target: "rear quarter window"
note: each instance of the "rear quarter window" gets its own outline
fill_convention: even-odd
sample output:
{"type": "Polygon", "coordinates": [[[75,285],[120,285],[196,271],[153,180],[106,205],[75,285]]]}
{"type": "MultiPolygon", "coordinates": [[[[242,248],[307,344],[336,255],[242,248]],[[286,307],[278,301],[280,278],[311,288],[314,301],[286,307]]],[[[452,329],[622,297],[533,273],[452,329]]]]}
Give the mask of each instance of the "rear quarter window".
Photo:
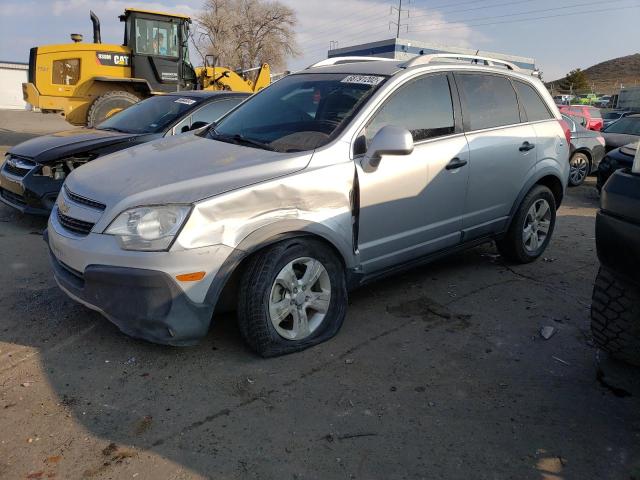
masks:
{"type": "Polygon", "coordinates": [[[551,119],[553,118],[546,105],[538,93],[531,85],[518,81],[513,81],[520,101],[527,115],[527,120],[531,122],[551,119]]]}
{"type": "Polygon", "coordinates": [[[516,124],[521,123],[519,109],[515,92],[509,80],[504,76],[485,74],[460,74],[456,77],[466,109],[466,120],[468,130],[478,130],[516,124]]]}

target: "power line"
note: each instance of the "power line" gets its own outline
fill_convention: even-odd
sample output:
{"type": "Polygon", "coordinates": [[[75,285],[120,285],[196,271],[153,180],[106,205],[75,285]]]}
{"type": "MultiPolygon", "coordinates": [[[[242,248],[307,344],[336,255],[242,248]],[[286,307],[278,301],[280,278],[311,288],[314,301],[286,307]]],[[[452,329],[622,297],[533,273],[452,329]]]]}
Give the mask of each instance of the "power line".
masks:
{"type": "MultiPolygon", "coordinates": [[[[565,6],[559,7],[531,10],[522,12],[499,15],[494,15],[483,17],[473,19],[474,21],[513,17],[523,15],[568,9],[578,7],[602,4],[602,0],[586,2],[565,6]]],[[[421,24],[416,25],[419,27],[420,25],[428,27],[438,25],[446,25],[467,20],[468,19],[455,19],[444,22],[421,24]]],[[[616,0],[615,0],[607,3],[616,3],[616,0]]],[[[419,28],[413,31],[421,31],[421,29],[419,28]]],[[[627,0],[617,0],[620,1],[629,1],[627,0]]]]}
{"type": "MultiPolygon", "coordinates": [[[[515,23],[527,21],[563,17],[567,14],[556,14],[552,15],[535,17],[528,18],[494,22],[474,24],[473,23],[460,26],[450,26],[447,28],[453,29],[480,26],[485,26],[503,24],[515,23]]],[[[574,12],[570,12],[571,15],[581,15],[589,13],[593,13],[610,12],[612,8],[608,8],[587,10],[574,12]]],[[[632,5],[628,6],[618,7],[617,10],[623,10],[627,9],[640,8],[640,5],[632,5]]],[[[440,28],[426,29],[427,30],[437,30],[444,27],[438,27],[440,28]]],[[[601,1],[594,3],[602,3],[601,1]]]]}
{"type": "MultiPolygon", "coordinates": [[[[313,34],[314,38],[321,35],[333,36],[339,33],[343,33],[345,30],[349,30],[350,34],[359,33],[370,30],[373,17],[381,18],[382,13],[377,12],[372,15],[370,14],[356,21],[351,21],[339,24],[327,29],[317,30],[315,26],[313,27],[296,31],[297,35],[313,34]]],[[[469,10],[475,10],[480,8],[484,8],[488,9],[497,6],[505,5],[501,3],[496,5],[487,5],[483,7],[477,7],[469,10]]],[[[533,0],[518,0],[518,1],[508,3],[510,4],[514,4],[532,1],[533,0]]],[[[464,9],[462,10],[456,10],[448,13],[467,11],[464,9]]],[[[417,15],[410,18],[416,18],[425,16],[427,15],[417,15]]],[[[490,0],[478,0],[474,3],[481,1],[492,1],[490,0]]],[[[465,4],[470,2],[461,2],[465,4]]]]}
{"type": "MultiPolygon", "coordinates": [[[[468,12],[478,10],[484,10],[496,7],[505,6],[510,6],[525,3],[529,3],[533,0],[519,0],[515,1],[512,1],[494,4],[480,6],[469,8],[455,10],[443,12],[447,14],[463,12],[468,12]]],[[[426,14],[414,15],[410,18],[412,19],[419,18],[427,16],[433,16],[433,13],[424,13],[426,14]]],[[[439,9],[436,13],[442,13],[439,9]]]]}
{"type": "MultiPolygon", "coordinates": [[[[420,31],[432,31],[444,28],[453,29],[488,26],[503,24],[519,23],[544,19],[563,17],[567,15],[582,15],[592,13],[610,12],[612,8],[604,8],[602,9],[598,9],[586,10],[550,15],[520,19],[506,20],[494,22],[488,22],[475,24],[475,23],[460,25],[452,25],[448,23],[430,27],[420,31]]],[[[362,32],[362,34],[347,37],[345,42],[349,41],[352,42],[370,33],[368,32],[362,32]]],[[[635,5],[631,6],[626,6],[618,7],[618,10],[625,10],[629,9],[640,8],[640,5],[635,5]]],[[[320,47],[309,50],[306,52],[315,54],[317,52],[324,51],[324,48],[320,47]]],[[[489,18],[500,18],[498,17],[486,17],[489,18]]],[[[602,2],[593,2],[597,4],[602,2]]],[[[557,9],[549,9],[553,11],[557,9]]],[[[559,9],[564,7],[558,7],[559,9]]]]}

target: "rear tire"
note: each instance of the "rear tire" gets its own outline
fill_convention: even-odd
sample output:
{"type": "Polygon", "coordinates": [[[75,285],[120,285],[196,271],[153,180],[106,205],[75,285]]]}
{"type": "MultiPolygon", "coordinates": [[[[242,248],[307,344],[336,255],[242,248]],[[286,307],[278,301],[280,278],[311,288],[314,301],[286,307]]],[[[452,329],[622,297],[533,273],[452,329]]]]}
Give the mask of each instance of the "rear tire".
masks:
{"type": "Polygon", "coordinates": [[[594,340],[597,346],[608,353],[614,358],[640,367],[640,286],[618,276],[604,267],[601,267],[596,278],[592,297],[591,316],[591,329],[594,340]]]}
{"type": "Polygon", "coordinates": [[[302,350],[330,339],[338,332],[346,315],[347,295],[343,264],[331,250],[321,242],[304,237],[280,242],[254,255],[249,261],[241,277],[238,304],[238,323],[243,338],[251,348],[263,357],[273,357],[302,350]]]}
{"type": "Polygon", "coordinates": [[[496,242],[498,250],[503,257],[510,261],[523,264],[535,261],[545,250],[551,239],[554,230],[556,218],[556,202],[552,192],[548,187],[541,185],[536,185],[529,192],[522,201],[505,236],[496,242]]]}
{"type": "Polygon", "coordinates": [[[591,170],[591,162],[587,155],[581,152],[575,152],[570,159],[570,165],[569,186],[576,187],[582,185],[589,174],[591,170]]]}
{"type": "Polygon", "coordinates": [[[138,102],[140,98],[126,91],[112,91],[104,94],[95,99],[89,109],[87,115],[87,126],[91,128],[94,127],[114,114],[117,113],[138,102]]]}

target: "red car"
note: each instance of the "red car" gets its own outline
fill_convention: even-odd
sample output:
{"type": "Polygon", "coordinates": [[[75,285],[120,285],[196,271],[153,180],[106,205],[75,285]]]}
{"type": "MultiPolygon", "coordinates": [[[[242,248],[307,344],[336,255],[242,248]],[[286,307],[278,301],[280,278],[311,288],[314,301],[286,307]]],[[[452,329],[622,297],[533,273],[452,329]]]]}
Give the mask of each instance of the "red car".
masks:
{"type": "Polygon", "coordinates": [[[603,119],[599,109],[591,106],[581,105],[562,105],[558,107],[561,113],[573,116],[582,117],[585,119],[585,123],[584,127],[590,130],[601,131],[603,127],[603,119]]]}

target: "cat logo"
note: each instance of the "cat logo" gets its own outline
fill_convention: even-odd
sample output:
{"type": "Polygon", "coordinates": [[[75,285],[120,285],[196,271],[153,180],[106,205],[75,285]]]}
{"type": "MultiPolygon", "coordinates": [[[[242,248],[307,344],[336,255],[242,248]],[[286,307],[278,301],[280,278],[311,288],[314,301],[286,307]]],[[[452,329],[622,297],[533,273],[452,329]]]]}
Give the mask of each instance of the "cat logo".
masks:
{"type": "Polygon", "coordinates": [[[126,67],[130,65],[130,55],[124,54],[116,54],[109,52],[96,52],[96,59],[99,64],[105,66],[124,66],[126,67]]]}
{"type": "Polygon", "coordinates": [[[128,66],[129,57],[126,55],[113,55],[113,63],[117,65],[124,66],[128,66]]]}

